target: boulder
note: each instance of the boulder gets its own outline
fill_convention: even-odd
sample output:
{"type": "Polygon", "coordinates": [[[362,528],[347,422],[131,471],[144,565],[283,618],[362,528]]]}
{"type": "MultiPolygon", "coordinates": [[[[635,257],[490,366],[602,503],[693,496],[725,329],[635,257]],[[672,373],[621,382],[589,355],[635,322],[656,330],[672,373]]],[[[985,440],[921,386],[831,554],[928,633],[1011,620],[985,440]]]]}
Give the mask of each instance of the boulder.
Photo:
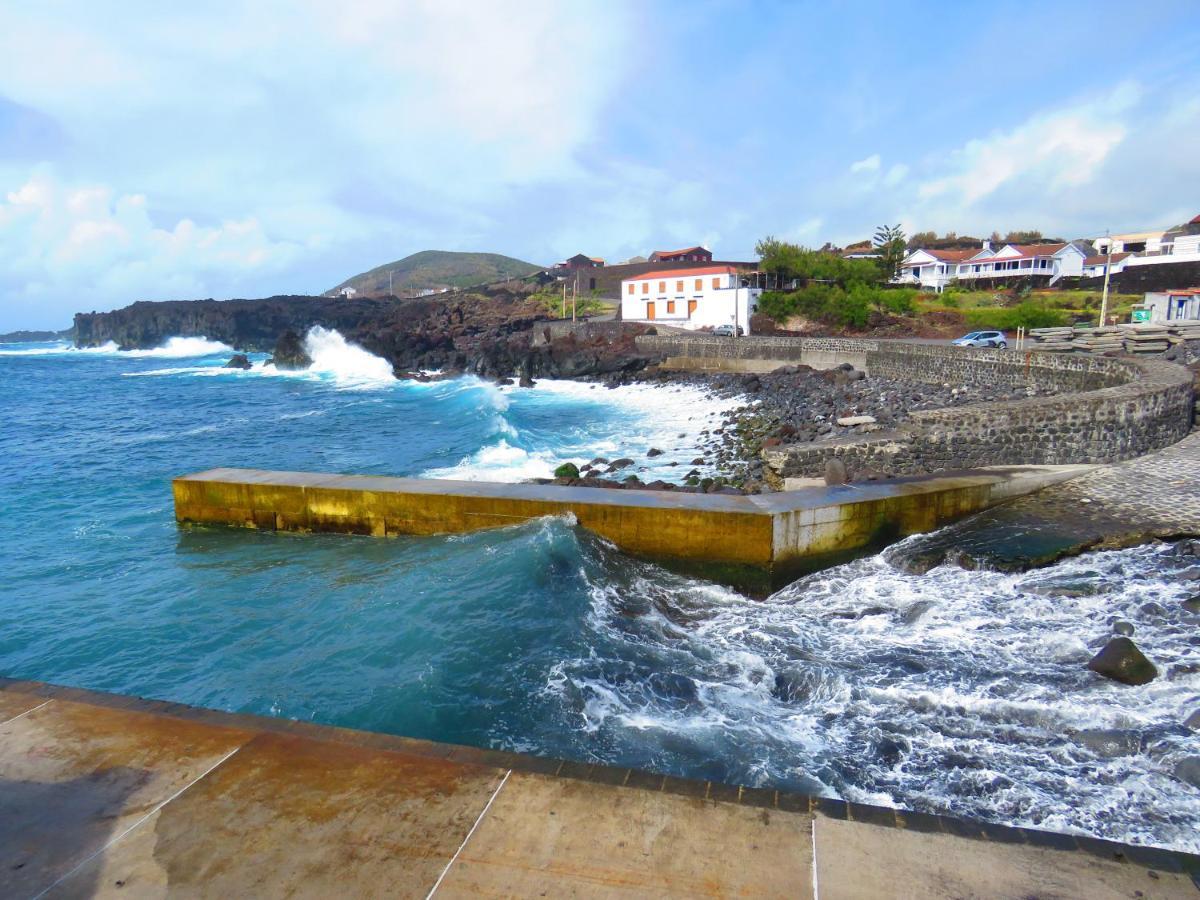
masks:
{"type": "Polygon", "coordinates": [[[299,370],[308,368],[312,364],[312,360],[306,351],[300,337],[295,331],[288,329],[282,333],[276,343],[273,354],[273,360],[275,368],[281,370],[299,370]]]}
{"type": "Polygon", "coordinates": [[[656,448],[650,448],[646,454],[648,458],[652,458],[657,457],[663,455],[663,450],[656,448]]]}
{"type": "Polygon", "coordinates": [[[1083,729],[1076,734],[1076,739],[1084,746],[1100,757],[1112,758],[1135,755],[1141,750],[1141,741],[1139,735],[1135,732],[1116,729],[1083,729]]]}
{"type": "Polygon", "coordinates": [[[632,465],[634,465],[634,460],[630,458],[620,458],[613,461],[608,468],[608,472],[614,472],[632,465]]]}
{"type": "Polygon", "coordinates": [[[1129,685],[1140,685],[1148,683],[1156,678],[1158,674],[1156,667],[1142,653],[1133,641],[1123,635],[1110,639],[1103,649],[1092,658],[1087,665],[1089,669],[1104,677],[1129,685]]]}
{"type": "Polygon", "coordinates": [[[1193,731],[1200,731],[1200,709],[1196,709],[1187,718],[1184,723],[1185,726],[1193,731]]]}
{"type": "Polygon", "coordinates": [[[842,460],[834,458],[826,461],[824,471],[824,478],[826,485],[832,486],[837,485],[845,485],[848,481],[848,473],[845,464],[842,460]]]}
{"type": "Polygon", "coordinates": [[[841,417],[836,420],[837,425],[847,427],[862,425],[876,424],[876,420],[873,416],[867,415],[857,415],[841,417]]]}
{"type": "Polygon", "coordinates": [[[1189,612],[1196,613],[1200,613],[1200,593],[1182,602],[1183,607],[1189,612]]]}
{"type": "Polygon", "coordinates": [[[1113,633],[1122,636],[1131,637],[1135,631],[1133,624],[1124,620],[1119,620],[1113,623],[1113,633]]]}
{"type": "Polygon", "coordinates": [[[236,354],[225,364],[224,368],[229,369],[237,369],[248,370],[252,368],[252,364],[246,354],[236,354]]]}
{"type": "Polygon", "coordinates": [[[1176,763],[1174,770],[1175,777],[1180,780],[1196,788],[1200,789],[1200,757],[1196,756],[1190,756],[1183,759],[1176,763]]]}

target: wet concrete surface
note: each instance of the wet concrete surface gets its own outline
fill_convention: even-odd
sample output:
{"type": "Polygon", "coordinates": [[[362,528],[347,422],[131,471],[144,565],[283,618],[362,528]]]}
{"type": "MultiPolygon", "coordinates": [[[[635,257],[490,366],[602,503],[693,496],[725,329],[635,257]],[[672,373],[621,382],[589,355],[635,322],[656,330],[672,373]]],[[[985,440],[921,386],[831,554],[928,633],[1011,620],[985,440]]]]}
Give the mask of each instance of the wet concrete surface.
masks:
{"type": "Polygon", "coordinates": [[[0,679],[0,897],[155,897],[174,896],[625,897],[1196,897],[1200,862],[1195,856],[763,790],[685,780],[638,771],[467,748],[0,679]]]}

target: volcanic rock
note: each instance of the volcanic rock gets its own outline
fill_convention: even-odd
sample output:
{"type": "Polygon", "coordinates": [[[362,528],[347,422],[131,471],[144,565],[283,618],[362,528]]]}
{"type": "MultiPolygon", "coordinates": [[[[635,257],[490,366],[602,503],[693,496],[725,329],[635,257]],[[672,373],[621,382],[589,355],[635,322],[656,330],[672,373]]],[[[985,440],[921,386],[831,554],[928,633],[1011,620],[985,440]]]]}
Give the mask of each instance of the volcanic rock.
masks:
{"type": "Polygon", "coordinates": [[[312,365],[312,360],[306,351],[299,336],[295,331],[288,329],[281,334],[274,347],[273,358],[275,368],[281,370],[296,370],[305,369],[312,365]]]}
{"type": "Polygon", "coordinates": [[[833,486],[846,484],[849,480],[846,466],[842,460],[834,458],[826,461],[824,473],[824,478],[826,485],[833,486]]]}
{"type": "Polygon", "coordinates": [[[558,466],[554,471],[554,478],[567,478],[576,479],[580,477],[580,472],[578,468],[574,463],[567,462],[558,466]]]}
{"type": "Polygon", "coordinates": [[[1200,757],[1193,756],[1184,758],[1177,763],[1174,768],[1175,777],[1196,788],[1200,788],[1200,757]]]}
{"type": "Polygon", "coordinates": [[[248,370],[252,368],[252,364],[246,354],[236,354],[225,364],[224,368],[229,369],[237,369],[248,370]]]}
{"type": "Polygon", "coordinates": [[[1140,685],[1148,683],[1156,678],[1158,674],[1156,667],[1142,653],[1133,641],[1123,635],[1111,639],[1100,652],[1089,661],[1087,668],[1105,677],[1128,685],[1140,685]]]}

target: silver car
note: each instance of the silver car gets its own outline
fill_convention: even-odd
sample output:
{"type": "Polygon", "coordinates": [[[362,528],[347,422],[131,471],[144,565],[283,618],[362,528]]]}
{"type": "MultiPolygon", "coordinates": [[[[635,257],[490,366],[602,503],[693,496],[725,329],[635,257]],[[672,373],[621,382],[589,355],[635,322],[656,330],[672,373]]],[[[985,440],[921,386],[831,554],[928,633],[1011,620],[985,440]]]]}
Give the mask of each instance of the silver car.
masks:
{"type": "Polygon", "coordinates": [[[1005,333],[1001,331],[976,331],[965,335],[953,341],[952,346],[984,348],[1006,349],[1008,345],[1005,333]]]}

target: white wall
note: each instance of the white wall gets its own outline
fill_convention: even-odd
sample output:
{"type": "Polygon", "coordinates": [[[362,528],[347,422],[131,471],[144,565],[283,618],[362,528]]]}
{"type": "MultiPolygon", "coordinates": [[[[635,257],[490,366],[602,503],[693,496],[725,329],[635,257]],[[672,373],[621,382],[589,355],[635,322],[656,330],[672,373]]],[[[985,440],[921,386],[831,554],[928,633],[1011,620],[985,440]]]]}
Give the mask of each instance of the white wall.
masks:
{"type": "Polygon", "coordinates": [[[737,287],[738,276],[725,273],[696,275],[682,269],[678,274],[650,279],[628,279],[621,283],[621,314],[624,321],[648,321],[647,306],[651,301],[656,309],[653,321],[668,325],[693,330],[733,323],[736,312],[737,324],[748,334],[750,316],[756,309],[761,290],[737,287]],[[696,309],[689,315],[689,301],[695,301],[696,309]],[[668,311],[668,303],[674,303],[674,311],[668,311]],[[644,293],[642,285],[649,285],[644,293]],[[699,279],[700,289],[695,288],[699,279]]]}

